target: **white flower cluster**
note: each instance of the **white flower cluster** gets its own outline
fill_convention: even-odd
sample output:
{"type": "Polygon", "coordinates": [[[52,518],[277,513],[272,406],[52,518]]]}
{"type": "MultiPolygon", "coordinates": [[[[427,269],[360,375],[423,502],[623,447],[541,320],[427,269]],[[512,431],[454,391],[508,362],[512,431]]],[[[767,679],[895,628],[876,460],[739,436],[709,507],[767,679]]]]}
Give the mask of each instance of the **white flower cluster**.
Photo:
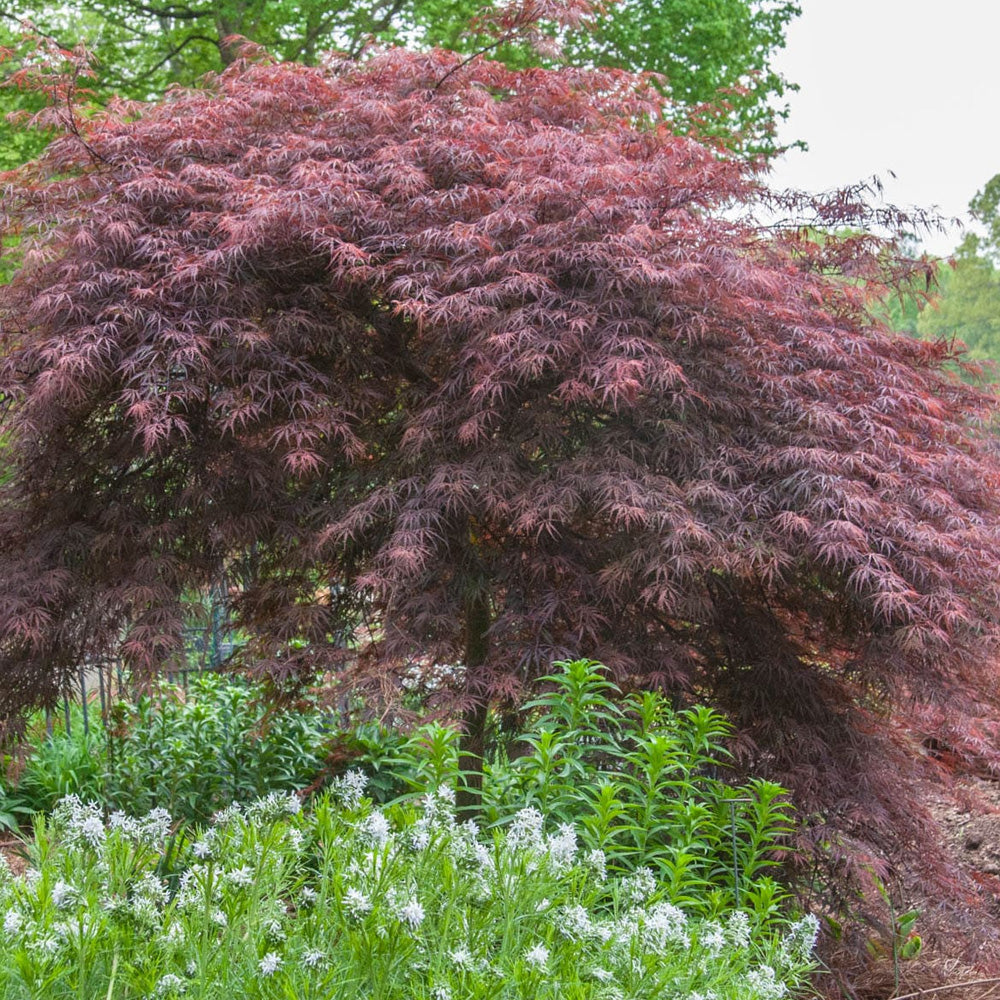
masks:
{"type": "Polygon", "coordinates": [[[820,924],[819,919],[813,914],[806,914],[789,928],[784,940],[784,946],[790,958],[794,961],[808,961],[811,957],[815,947],[819,932],[820,924]]]}
{"type": "Polygon", "coordinates": [[[218,839],[217,828],[208,828],[203,834],[192,846],[191,851],[194,856],[200,860],[206,861],[212,858],[218,839]]]}
{"type": "Polygon", "coordinates": [[[333,795],[337,798],[344,809],[352,811],[358,808],[364,795],[368,782],[367,777],[359,769],[351,769],[341,776],[334,778],[330,783],[330,789],[333,795]]]}
{"type": "Polygon", "coordinates": [[[526,965],[530,966],[539,971],[546,971],[548,964],[550,955],[550,951],[544,944],[538,943],[531,948],[525,951],[523,958],[526,965]]]}
{"type": "Polygon", "coordinates": [[[372,903],[369,897],[355,887],[349,887],[345,893],[342,902],[342,907],[351,919],[359,920],[372,911],[372,903]]]}
{"type": "Polygon", "coordinates": [[[295,793],[274,791],[265,796],[254,801],[245,808],[244,814],[247,821],[252,824],[263,823],[270,823],[294,815],[301,813],[301,800],[295,793]]]}
{"type": "Polygon", "coordinates": [[[265,954],[258,964],[259,971],[262,976],[269,977],[273,975],[283,964],[283,958],[276,952],[272,951],[265,954]]]}
{"type": "Polygon", "coordinates": [[[785,983],[778,979],[773,967],[766,965],[762,965],[748,971],[743,979],[747,992],[743,994],[750,1000],[778,1000],[787,993],[787,987],[785,983]]]}
{"type": "Polygon", "coordinates": [[[527,807],[517,813],[507,828],[505,838],[505,845],[510,851],[527,850],[538,850],[543,846],[544,840],[543,830],[544,818],[540,812],[534,807],[527,807]]]}
{"type": "Polygon", "coordinates": [[[417,929],[425,918],[425,912],[423,906],[416,898],[412,898],[406,900],[395,908],[395,913],[398,920],[402,923],[408,925],[411,930],[417,929]]]}
{"type": "Polygon", "coordinates": [[[726,944],[726,935],[723,926],[717,921],[707,921],[700,929],[698,940],[701,945],[710,955],[715,956],[722,952],[726,944]]]}
{"type": "Polygon", "coordinates": [[[647,910],[639,911],[638,924],[643,942],[648,949],[658,952],[665,950],[670,944],[687,944],[687,917],[679,908],[668,902],[659,901],[647,910]]]}
{"type": "Polygon", "coordinates": [[[652,871],[646,867],[641,867],[622,880],[621,886],[627,899],[634,903],[641,903],[654,893],[657,887],[657,881],[652,871]]]}
{"type": "Polygon", "coordinates": [[[725,928],[725,934],[728,941],[734,948],[743,949],[749,946],[751,938],[751,929],[748,915],[743,910],[736,910],[729,915],[725,928]]]}
{"type": "Polygon", "coordinates": [[[172,819],[167,810],[160,808],[155,808],[144,817],[140,818],[131,817],[120,811],[112,812],[108,822],[108,832],[117,832],[133,842],[153,848],[159,848],[170,834],[172,819]]]}
{"type": "Polygon", "coordinates": [[[243,813],[241,805],[235,802],[216,812],[212,817],[212,825],[219,827],[225,827],[230,825],[242,818],[243,813]]]}
{"type": "Polygon", "coordinates": [[[463,945],[457,948],[451,950],[448,954],[449,959],[456,969],[463,972],[474,972],[478,970],[481,964],[467,947],[463,945]]]}
{"type": "Polygon", "coordinates": [[[159,922],[163,908],[167,905],[169,898],[169,892],[165,883],[153,873],[147,873],[133,886],[130,903],[130,908],[133,915],[140,923],[152,926],[159,922]]]}
{"type": "Polygon", "coordinates": [[[13,938],[17,936],[24,925],[25,919],[22,913],[13,907],[5,913],[3,920],[3,930],[5,935],[9,938],[13,938]]]}
{"type": "Polygon", "coordinates": [[[321,950],[315,949],[308,949],[303,955],[301,960],[304,967],[312,969],[322,967],[325,963],[325,955],[321,950]]]}
{"type": "Polygon", "coordinates": [[[78,890],[73,886],[60,879],[55,882],[51,890],[51,900],[56,909],[69,909],[75,904],[78,898],[78,890]]]}
{"type": "Polygon", "coordinates": [[[240,888],[249,886],[254,883],[255,875],[254,871],[248,864],[241,867],[224,872],[222,876],[223,882],[235,887],[240,888]]]}
{"type": "Polygon", "coordinates": [[[576,860],[577,842],[577,836],[574,826],[564,823],[559,826],[557,833],[549,837],[547,841],[547,848],[551,867],[556,872],[566,871],[574,866],[576,860]]]}
{"type": "Polygon", "coordinates": [[[571,940],[580,941],[585,941],[594,936],[595,929],[590,916],[584,907],[579,904],[573,904],[562,907],[558,927],[561,934],[571,940]]]}
{"type": "Polygon", "coordinates": [[[380,810],[374,809],[357,826],[358,832],[363,839],[377,848],[381,848],[389,841],[392,832],[388,820],[380,810]]]}
{"type": "Polygon", "coordinates": [[[184,992],[187,984],[184,979],[172,973],[168,973],[161,977],[158,981],[154,989],[154,996],[159,998],[179,995],[184,992]]]}
{"type": "Polygon", "coordinates": [[[221,899],[223,881],[212,877],[208,866],[196,862],[181,874],[174,902],[178,911],[197,910],[208,903],[216,902],[221,899]]]}
{"type": "Polygon", "coordinates": [[[67,846],[97,849],[102,847],[107,836],[99,806],[92,802],[83,803],[77,795],[71,794],[59,800],[52,811],[51,820],[53,826],[61,835],[67,846]]]}
{"type": "Polygon", "coordinates": [[[454,791],[448,786],[439,786],[421,799],[422,813],[406,832],[411,849],[418,852],[426,849],[437,834],[451,837],[456,829],[454,814],[454,791]]]}

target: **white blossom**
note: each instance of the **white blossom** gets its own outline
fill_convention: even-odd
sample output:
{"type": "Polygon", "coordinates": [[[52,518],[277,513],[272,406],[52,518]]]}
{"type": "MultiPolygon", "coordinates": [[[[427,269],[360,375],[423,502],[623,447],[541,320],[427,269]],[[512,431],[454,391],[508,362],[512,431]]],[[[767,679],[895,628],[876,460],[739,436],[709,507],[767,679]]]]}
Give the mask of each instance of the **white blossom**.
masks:
{"type": "Polygon", "coordinates": [[[264,923],[264,932],[269,941],[278,942],[283,941],[286,937],[286,933],[280,921],[275,918],[271,918],[264,923]]]}
{"type": "Polygon", "coordinates": [[[547,968],[547,964],[549,959],[549,949],[543,944],[539,943],[524,953],[524,960],[527,965],[531,966],[543,971],[547,968]]]}
{"type": "Polygon", "coordinates": [[[168,973],[160,978],[154,989],[154,995],[157,997],[163,997],[184,992],[186,985],[185,981],[180,977],[172,973],[168,973]]]}
{"type": "Polygon", "coordinates": [[[803,960],[808,959],[814,950],[819,931],[819,919],[813,914],[807,914],[790,927],[785,939],[786,947],[793,957],[803,960]]]}
{"type": "Polygon", "coordinates": [[[717,955],[724,949],[726,942],[726,936],[722,925],[716,921],[710,921],[703,925],[700,930],[698,939],[702,947],[706,949],[712,956],[717,955]]]}
{"type": "Polygon", "coordinates": [[[211,858],[214,846],[214,837],[210,834],[214,834],[214,830],[209,830],[203,837],[194,843],[191,850],[195,857],[201,860],[206,860],[211,858]]]}
{"type": "Polygon", "coordinates": [[[244,865],[242,867],[228,871],[223,874],[223,880],[234,886],[242,887],[251,885],[254,880],[254,872],[251,867],[244,865]]]}
{"type": "Polygon", "coordinates": [[[78,896],[77,889],[70,884],[60,879],[52,886],[51,893],[51,899],[54,906],[58,909],[69,908],[76,900],[78,896]]]}
{"type": "Polygon", "coordinates": [[[387,842],[391,834],[389,822],[382,812],[378,810],[374,810],[359,824],[358,831],[361,836],[369,842],[377,846],[382,846],[387,842]]]}
{"type": "Polygon", "coordinates": [[[315,949],[310,949],[305,952],[302,958],[302,964],[307,968],[314,968],[318,967],[324,962],[325,956],[322,951],[315,949]]]}
{"type": "Polygon", "coordinates": [[[422,904],[417,899],[410,899],[395,911],[400,922],[405,923],[412,929],[416,929],[423,921],[425,914],[422,904]]]}
{"type": "Polygon", "coordinates": [[[449,952],[449,959],[459,970],[466,971],[474,971],[477,964],[474,957],[467,947],[462,946],[449,952]]]}
{"type": "Polygon", "coordinates": [[[372,902],[365,894],[355,887],[349,887],[344,894],[342,905],[344,910],[351,917],[355,919],[359,919],[371,911],[372,907],[372,902]]]}
{"type": "Polygon", "coordinates": [[[172,818],[166,809],[158,807],[151,810],[140,822],[140,833],[142,841],[150,846],[156,846],[168,837],[172,824],[172,818]]]}
{"type": "Polygon", "coordinates": [[[584,855],[583,863],[593,872],[598,882],[604,882],[607,876],[606,861],[606,857],[604,851],[600,849],[592,849],[584,855]]]}
{"type": "Polygon", "coordinates": [[[660,952],[670,943],[686,943],[686,915],[674,905],[666,902],[658,902],[641,916],[642,938],[647,947],[660,952]]]}
{"type": "Polygon", "coordinates": [[[587,939],[593,934],[593,928],[590,917],[584,907],[579,904],[574,904],[563,907],[560,913],[559,929],[562,934],[571,940],[580,941],[587,939]]]}
{"type": "Polygon", "coordinates": [[[15,935],[22,928],[24,921],[24,917],[18,910],[11,908],[5,913],[3,921],[3,931],[9,936],[15,935]]]}
{"type": "Polygon", "coordinates": [[[577,846],[577,836],[574,827],[570,824],[561,824],[556,834],[550,837],[547,844],[550,861],[555,871],[565,871],[574,865],[577,846]]]}
{"type": "Polygon", "coordinates": [[[348,771],[343,775],[331,781],[331,790],[339,798],[342,805],[346,810],[353,810],[358,808],[365,791],[368,781],[367,777],[359,770],[353,769],[348,771]]]}
{"type": "Polygon", "coordinates": [[[282,966],[282,957],[277,953],[272,951],[265,954],[258,964],[258,969],[263,976],[271,976],[282,966]]]}
{"type": "Polygon", "coordinates": [[[636,903],[644,901],[656,890],[657,884],[655,876],[648,867],[641,867],[622,880],[622,886],[628,899],[636,903]]]}
{"type": "Polygon", "coordinates": [[[736,910],[731,913],[727,921],[725,931],[728,940],[734,947],[742,949],[748,946],[750,942],[751,932],[748,915],[743,910],[736,910]]]}
{"type": "Polygon", "coordinates": [[[212,824],[216,826],[225,826],[242,816],[242,808],[239,803],[232,803],[232,804],[217,812],[212,816],[212,824]]]}
{"type": "Polygon", "coordinates": [[[49,934],[37,938],[27,943],[25,947],[30,951],[37,952],[45,956],[53,956],[59,951],[60,945],[59,941],[56,936],[49,934]]]}
{"type": "Polygon", "coordinates": [[[514,817],[507,829],[505,838],[506,844],[510,849],[524,848],[535,849],[541,846],[543,841],[543,815],[533,807],[528,807],[519,811],[514,817]]]}
{"type": "Polygon", "coordinates": [[[786,984],[776,978],[775,970],[767,965],[762,965],[747,972],[744,980],[751,991],[750,995],[761,1000],[777,1000],[785,995],[787,989],[786,984]]]}

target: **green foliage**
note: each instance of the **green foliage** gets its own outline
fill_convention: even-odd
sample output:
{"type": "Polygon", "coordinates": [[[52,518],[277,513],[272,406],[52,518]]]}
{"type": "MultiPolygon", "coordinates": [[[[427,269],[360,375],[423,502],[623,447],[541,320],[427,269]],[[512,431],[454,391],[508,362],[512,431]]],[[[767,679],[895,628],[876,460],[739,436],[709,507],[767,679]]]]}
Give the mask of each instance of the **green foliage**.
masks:
{"type": "Polygon", "coordinates": [[[986,231],[983,236],[971,235],[967,241],[969,250],[988,259],[995,265],[1000,264],[1000,173],[993,176],[973,198],[970,203],[969,208],[972,215],[986,231]]]}
{"type": "Polygon", "coordinates": [[[22,823],[32,815],[33,810],[22,797],[0,786],[0,831],[7,832],[16,832],[22,823]]]}
{"type": "Polygon", "coordinates": [[[786,0],[716,0],[711,4],[700,0],[639,0],[610,6],[597,21],[594,31],[573,35],[566,49],[573,62],[653,71],[665,75],[679,130],[691,126],[701,135],[741,131],[743,147],[750,152],[775,153],[773,130],[775,120],[787,117],[788,109],[780,100],[793,87],[769,66],[772,53],[783,46],[788,23],[801,12],[797,3],[786,0]],[[703,113],[708,104],[716,107],[714,114],[703,113]],[[726,109],[719,108],[720,95],[725,100],[726,109]]]}
{"type": "MultiPolygon", "coordinates": [[[[357,54],[370,40],[419,48],[438,46],[465,53],[477,52],[494,40],[487,32],[470,30],[470,21],[492,7],[476,0],[369,0],[361,4],[347,0],[188,0],[182,5],[131,0],[79,0],[66,4],[41,4],[18,11],[66,47],[82,39],[97,55],[98,92],[145,100],[161,96],[171,84],[193,85],[203,74],[221,69],[236,53],[225,39],[238,35],[261,45],[279,59],[314,64],[323,50],[336,49],[357,54]]],[[[651,71],[664,75],[676,128],[729,137],[749,153],[775,152],[773,126],[789,112],[781,98],[792,88],[770,65],[773,53],[783,46],[788,23],[799,13],[798,4],[790,0],[637,0],[608,7],[583,29],[563,38],[565,55],[572,63],[651,71]],[[705,104],[715,109],[705,115],[705,104]]],[[[535,53],[517,44],[501,46],[497,54],[508,64],[521,67],[541,61],[535,53]]],[[[5,155],[13,165],[37,152],[37,139],[10,139],[5,155]]]]}
{"type": "MultiPolygon", "coordinates": [[[[720,779],[729,727],[721,716],[703,706],[676,711],[657,693],[622,694],[597,662],[578,660],[554,664],[555,672],[541,680],[542,692],[523,707],[526,724],[520,735],[499,733],[485,770],[481,820],[498,831],[511,827],[525,808],[576,831],[582,845],[610,871],[657,879],[673,903],[708,918],[741,905],[764,921],[778,913],[788,896],[770,876],[790,821],[790,807],[780,786],[757,779],[736,787],[720,779]]],[[[133,814],[163,807],[187,823],[208,821],[219,809],[275,791],[290,791],[321,783],[327,754],[334,747],[364,768],[373,800],[405,809],[410,801],[457,784],[459,760],[457,730],[431,722],[406,735],[368,722],[332,735],[318,707],[266,715],[254,688],[210,672],[192,681],[187,692],[167,684],[132,705],[116,704],[106,732],[97,723],[87,736],[77,717],[70,730],[43,740],[27,761],[14,794],[22,811],[49,811],[62,796],[72,793],[133,814]]]]}
{"type": "Polygon", "coordinates": [[[29,757],[16,785],[16,794],[32,812],[50,810],[58,799],[70,794],[78,794],[92,799],[103,797],[106,764],[104,735],[99,726],[91,728],[89,733],[85,732],[79,712],[74,710],[71,720],[69,734],[60,729],[49,738],[41,736],[29,757]]]}
{"type": "MultiPolygon", "coordinates": [[[[720,715],[702,706],[675,712],[661,695],[646,691],[625,696],[604,675],[604,667],[587,659],[554,664],[558,671],[542,679],[546,691],[524,706],[529,722],[523,733],[497,749],[485,766],[483,818],[493,826],[504,827],[527,804],[558,822],[574,825],[587,849],[602,851],[611,871],[634,871],[648,867],[667,885],[674,901],[709,914],[743,901],[770,914],[786,896],[768,875],[775,863],[774,854],[790,828],[791,808],[781,787],[758,779],[734,788],[716,776],[727,757],[724,742],[730,728],[720,715]]],[[[382,795],[395,784],[413,795],[454,783],[458,765],[454,731],[436,725],[419,728],[409,740],[388,745],[391,737],[376,742],[362,760],[375,772],[374,783],[382,795]]]]}
{"type": "Polygon", "coordinates": [[[921,311],[916,326],[917,334],[926,339],[955,338],[965,343],[969,349],[969,359],[977,361],[1000,361],[1000,276],[990,258],[976,253],[976,242],[971,239],[964,243],[956,259],[954,268],[942,268],[939,278],[940,288],[937,299],[921,311]]]}
{"type": "Polygon", "coordinates": [[[77,718],[69,735],[62,731],[40,742],[27,761],[15,790],[25,805],[36,811],[49,811],[60,797],[72,793],[103,802],[107,808],[137,813],[159,806],[188,821],[206,821],[217,810],[234,801],[250,799],[272,790],[293,790],[309,785],[323,768],[329,735],[320,711],[268,713],[254,688],[211,672],[192,679],[187,691],[166,683],[131,705],[122,702],[114,706],[107,731],[95,721],[88,736],[77,718]]]}
{"type": "Polygon", "coordinates": [[[28,847],[32,867],[24,876],[0,878],[0,1000],[180,996],[190,1000],[372,997],[381,1000],[464,998],[642,998],[703,995],[725,1000],[773,1000],[803,986],[811,967],[817,921],[759,920],[739,909],[713,920],[697,919],[669,901],[665,886],[628,877],[608,877],[579,852],[570,827],[546,836],[544,816],[524,809],[506,830],[481,835],[471,824],[456,824],[448,797],[439,793],[382,814],[360,798],[361,787],[347,782],[306,816],[294,797],[275,795],[226,812],[210,827],[190,836],[177,835],[163,811],[132,819],[120,814],[104,824],[97,806],[63,799],[48,822],[40,817],[28,847]]]}

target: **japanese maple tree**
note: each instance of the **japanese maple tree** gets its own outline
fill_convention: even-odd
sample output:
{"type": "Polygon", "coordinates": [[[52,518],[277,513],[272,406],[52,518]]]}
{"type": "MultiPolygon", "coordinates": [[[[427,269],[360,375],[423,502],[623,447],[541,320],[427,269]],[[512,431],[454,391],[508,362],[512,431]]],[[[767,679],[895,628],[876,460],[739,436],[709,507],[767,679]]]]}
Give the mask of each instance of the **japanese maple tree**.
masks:
{"type": "MultiPolygon", "coordinates": [[[[227,572],[250,665],[280,681],[344,662],[343,632],[366,628],[353,676],[391,696],[413,658],[464,665],[453,687],[437,692],[480,733],[486,704],[512,704],[553,658],[580,654],[603,660],[622,683],[655,685],[729,709],[770,770],[794,785],[802,805],[904,837],[883,792],[898,779],[886,741],[869,724],[875,698],[988,692],[1000,585],[1000,468],[980,431],[995,401],[952,375],[957,347],[892,335],[867,308],[921,267],[870,236],[755,223],[754,206],[809,208],[791,196],[771,197],[746,166],[661,125],[661,96],[648,80],[618,71],[513,71],[486,59],[395,51],[319,68],[240,61],[200,91],[175,91],[158,105],[122,105],[73,126],[38,162],[5,179],[6,251],[19,270],[0,293],[5,478],[0,499],[0,686],[6,717],[53,697],[81,661],[114,653],[139,670],[155,670],[178,650],[187,595],[227,572]]],[[[813,208],[818,227],[867,223],[865,205],[848,192],[813,208]]]]}

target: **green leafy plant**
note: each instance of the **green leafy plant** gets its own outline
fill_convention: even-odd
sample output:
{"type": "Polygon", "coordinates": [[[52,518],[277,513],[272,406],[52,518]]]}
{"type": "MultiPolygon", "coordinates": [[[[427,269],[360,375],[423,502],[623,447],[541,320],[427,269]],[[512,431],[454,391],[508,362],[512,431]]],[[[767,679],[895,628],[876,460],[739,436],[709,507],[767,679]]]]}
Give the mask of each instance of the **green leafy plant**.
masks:
{"type": "MultiPolygon", "coordinates": [[[[674,901],[709,915],[743,901],[766,917],[778,911],[787,894],[768,874],[776,866],[775,853],[791,828],[791,806],[782,787],[760,779],[733,786],[718,777],[729,757],[724,743],[730,729],[724,717],[704,706],[675,711],[662,696],[648,691],[624,696],[597,662],[583,659],[556,663],[552,674],[540,680],[544,691],[524,706],[527,724],[523,732],[497,745],[484,763],[483,818],[494,827],[504,827],[526,803],[550,817],[553,822],[574,824],[587,847],[603,852],[610,870],[629,872],[648,867],[665,883],[674,901]]],[[[379,743],[358,761],[374,772],[381,791],[396,786],[398,801],[456,782],[458,761],[454,730],[429,725],[417,730],[406,742],[394,742],[390,756],[379,758],[387,743],[379,743]]]]}
{"type": "Polygon", "coordinates": [[[529,807],[517,810],[506,828],[483,832],[456,819],[451,794],[444,790],[380,811],[363,797],[364,778],[356,771],[345,776],[306,814],[295,796],[278,793],[223,811],[210,826],[181,833],[163,809],[135,818],[120,813],[103,822],[100,807],[71,796],[58,804],[50,818],[39,816],[27,848],[31,867],[21,876],[0,876],[0,998],[179,997],[189,1000],[370,997],[380,1000],[515,997],[611,999],[622,994],[646,1000],[667,995],[714,996],[722,1000],[774,1000],[803,986],[813,964],[815,919],[759,921],[740,908],[703,919],[672,903],[666,886],[648,874],[610,874],[577,840],[577,830],[529,807]]]}
{"type": "Polygon", "coordinates": [[[112,706],[107,726],[92,718],[88,734],[74,715],[69,732],[59,729],[50,736],[41,731],[15,786],[22,817],[35,811],[48,812],[58,799],[70,793],[101,802],[106,809],[141,813],[160,806],[189,822],[206,822],[215,811],[234,801],[249,800],[271,791],[300,789],[315,781],[324,769],[330,735],[328,722],[318,706],[306,711],[269,712],[258,689],[235,678],[209,673],[192,678],[186,688],[163,683],[131,704],[123,701],[112,706]]]}

